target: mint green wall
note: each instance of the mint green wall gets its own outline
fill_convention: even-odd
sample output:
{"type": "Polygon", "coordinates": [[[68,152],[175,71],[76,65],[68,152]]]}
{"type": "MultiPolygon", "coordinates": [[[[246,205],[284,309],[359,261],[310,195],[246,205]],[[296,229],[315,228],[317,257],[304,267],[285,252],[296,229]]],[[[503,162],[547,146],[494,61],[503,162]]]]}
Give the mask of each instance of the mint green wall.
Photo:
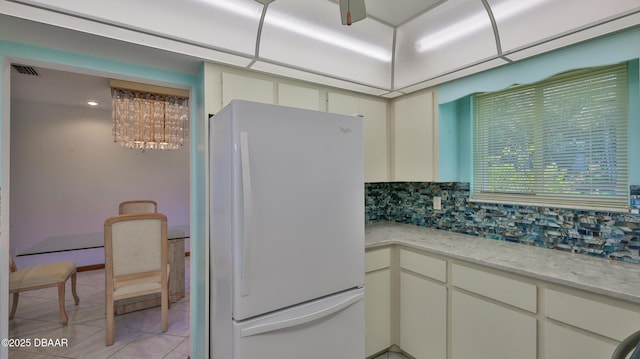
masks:
{"type": "Polygon", "coordinates": [[[523,84],[536,82],[559,73],[574,69],[606,65],[640,58],[640,28],[632,29],[561,49],[534,57],[509,64],[469,76],[440,85],[438,89],[438,99],[440,104],[447,103],[477,92],[497,91],[508,87],[514,84],[523,84]]]}
{"type": "Polygon", "coordinates": [[[467,182],[471,181],[470,175],[472,147],[471,126],[471,96],[466,96],[458,100],[439,105],[439,170],[440,182],[450,182],[454,181],[467,182]]]}
{"type": "Polygon", "coordinates": [[[208,117],[204,110],[205,98],[205,89],[204,63],[197,72],[195,86],[197,92],[193,99],[197,102],[196,118],[191,121],[191,153],[192,157],[191,178],[191,233],[190,262],[191,266],[190,289],[191,302],[190,311],[191,337],[191,358],[207,358],[209,353],[208,322],[207,314],[208,284],[207,262],[208,258],[207,227],[208,216],[206,210],[208,202],[207,191],[207,159],[208,153],[206,124],[208,117]]]}
{"type": "MultiPolygon", "coordinates": [[[[0,64],[2,68],[13,62],[18,62],[30,64],[37,63],[39,66],[61,68],[71,71],[75,69],[105,76],[129,77],[154,81],[160,81],[181,86],[187,86],[191,88],[193,110],[191,114],[191,233],[191,253],[197,254],[192,257],[191,265],[195,270],[192,279],[198,282],[191,286],[192,310],[191,316],[192,322],[192,349],[194,358],[206,357],[208,353],[205,322],[206,316],[206,286],[202,284],[206,277],[206,242],[204,244],[206,223],[205,209],[206,197],[206,187],[204,182],[206,165],[203,144],[198,142],[202,136],[198,132],[203,121],[203,73],[202,69],[196,74],[191,75],[163,70],[142,65],[122,62],[80,54],[67,52],[19,43],[0,41],[0,64]]],[[[0,74],[0,85],[3,100],[0,104],[0,124],[5,122],[2,104],[8,104],[8,71],[0,74]]],[[[6,337],[7,329],[7,312],[3,310],[0,333],[6,337]]],[[[0,271],[0,279],[6,284],[7,271],[0,271]]],[[[0,304],[3,308],[9,304],[5,302],[6,296],[0,296],[0,304]]],[[[8,243],[3,243],[1,254],[5,256],[5,249],[8,243]]],[[[3,227],[7,229],[8,223],[3,223],[3,227]]],[[[9,259],[2,257],[3,261],[9,259]]],[[[2,173],[0,168],[0,179],[2,173]]]]}
{"type": "Polygon", "coordinates": [[[438,162],[439,164],[439,180],[445,182],[461,180],[459,161],[460,156],[458,144],[463,142],[458,138],[459,128],[459,123],[458,119],[463,117],[458,112],[457,100],[439,105],[438,109],[439,123],[438,122],[439,142],[438,162]]]}
{"type": "MultiPolygon", "coordinates": [[[[441,182],[460,181],[467,182],[472,180],[471,175],[471,111],[470,94],[480,92],[501,90],[515,84],[532,83],[569,70],[617,63],[640,58],[640,29],[635,28],[541,55],[446,83],[441,85],[438,90],[439,106],[439,170],[441,182]],[[451,147],[457,147],[457,151],[452,151],[451,147]]],[[[640,130],[640,98],[638,94],[638,84],[637,61],[632,61],[636,73],[631,77],[630,110],[630,136],[640,130]]],[[[630,158],[630,184],[640,184],[640,166],[633,164],[638,162],[640,157],[630,158]]],[[[630,154],[640,153],[640,141],[630,141],[630,154]]]]}
{"type": "MultiPolygon", "coordinates": [[[[2,134],[8,132],[6,124],[1,120],[4,114],[9,112],[8,106],[9,102],[9,82],[6,80],[8,76],[10,68],[4,56],[0,55],[0,154],[2,153],[2,147],[5,143],[2,139],[2,134]]],[[[0,263],[8,263],[9,259],[9,235],[4,230],[8,223],[8,217],[6,212],[9,207],[5,200],[0,209],[0,223],[4,223],[3,228],[0,228],[0,263]]],[[[9,295],[0,295],[0,338],[8,338],[8,309],[9,303],[8,301],[9,295]]],[[[7,268],[5,265],[4,270],[0,270],[0,293],[8,293],[8,279],[7,268]]],[[[0,346],[0,358],[4,358],[8,356],[8,350],[5,346],[0,346]]],[[[0,156],[0,186],[2,183],[2,168],[5,164],[1,155],[0,156]]],[[[0,51],[2,51],[1,43],[0,45],[0,51]]]]}

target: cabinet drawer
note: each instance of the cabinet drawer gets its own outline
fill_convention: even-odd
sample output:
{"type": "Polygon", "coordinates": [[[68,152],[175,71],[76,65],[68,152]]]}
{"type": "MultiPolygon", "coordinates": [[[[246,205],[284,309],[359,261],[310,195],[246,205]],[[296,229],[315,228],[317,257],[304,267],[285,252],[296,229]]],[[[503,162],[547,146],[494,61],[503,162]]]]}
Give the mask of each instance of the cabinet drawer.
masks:
{"type": "Polygon", "coordinates": [[[537,289],[536,285],[509,278],[499,275],[455,264],[452,267],[452,281],[453,285],[459,288],[467,290],[478,294],[534,313],[537,311],[537,289]]]}
{"type": "Polygon", "coordinates": [[[640,308],[634,310],[603,301],[588,299],[584,297],[563,292],[551,289],[545,289],[545,300],[546,316],[553,319],[620,341],[640,328],[640,308]]]}
{"type": "Polygon", "coordinates": [[[442,282],[446,282],[446,261],[426,255],[419,254],[415,252],[404,250],[400,250],[400,267],[442,282]]]}
{"type": "Polygon", "coordinates": [[[366,251],[365,258],[365,272],[369,272],[381,269],[390,267],[390,247],[379,249],[375,249],[366,251]]]}
{"type": "Polygon", "coordinates": [[[616,347],[612,344],[603,340],[599,340],[595,336],[583,334],[568,328],[563,327],[552,322],[545,323],[544,338],[544,348],[545,358],[568,358],[595,359],[610,358],[616,347]]]}

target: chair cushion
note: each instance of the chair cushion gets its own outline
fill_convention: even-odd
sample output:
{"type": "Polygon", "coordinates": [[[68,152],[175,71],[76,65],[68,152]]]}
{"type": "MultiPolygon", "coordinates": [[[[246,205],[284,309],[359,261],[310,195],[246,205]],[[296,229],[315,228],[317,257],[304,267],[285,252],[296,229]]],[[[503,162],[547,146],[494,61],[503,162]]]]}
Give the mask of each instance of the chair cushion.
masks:
{"type": "Polygon", "coordinates": [[[117,288],[113,292],[113,299],[115,300],[124,299],[132,297],[137,296],[154,293],[158,293],[162,291],[162,284],[158,275],[153,277],[140,279],[128,281],[124,283],[120,283],[117,288]]]}
{"type": "Polygon", "coordinates": [[[52,285],[66,280],[76,268],[76,264],[73,262],[59,262],[55,263],[51,263],[38,265],[18,270],[14,272],[10,273],[9,290],[11,291],[33,287],[52,285]]]}

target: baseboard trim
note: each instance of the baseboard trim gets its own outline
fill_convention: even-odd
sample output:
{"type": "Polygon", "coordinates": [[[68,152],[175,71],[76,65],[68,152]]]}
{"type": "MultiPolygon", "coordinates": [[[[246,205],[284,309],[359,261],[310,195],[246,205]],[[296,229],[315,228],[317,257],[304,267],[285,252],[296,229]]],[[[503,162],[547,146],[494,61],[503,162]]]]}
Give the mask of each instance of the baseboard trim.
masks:
{"type": "Polygon", "coordinates": [[[105,264],[103,263],[99,264],[97,264],[84,266],[80,266],[76,268],[77,272],[81,272],[88,271],[103,269],[105,268],[105,264]]]}

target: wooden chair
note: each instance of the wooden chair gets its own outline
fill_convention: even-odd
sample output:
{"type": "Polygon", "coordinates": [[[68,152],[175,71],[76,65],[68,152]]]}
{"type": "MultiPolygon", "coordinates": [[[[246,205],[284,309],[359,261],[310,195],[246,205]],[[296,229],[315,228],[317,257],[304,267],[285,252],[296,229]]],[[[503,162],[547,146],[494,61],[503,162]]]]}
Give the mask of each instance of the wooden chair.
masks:
{"type": "Polygon", "coordinates": [[[162,332],[166,331],[168,326],[168,260],[167,219],[165,215],[160,213],[137,213],[114,216],[107,219],[104,224],[106,295],[106,345],[112,345],[114,341],[114,301],[154,293],[161,293],[162,332]]]}
{"type": "Polygon", "coordinates": [[[133,200],[131,201],[124,201],[119,204],[119,214],[145,213],[157,213],[157,202],[150,200],[133,200]]]}
{"type": "Polygon", "coordinates": [[[76,264],[73,262],[61,262],[42,264],[33,266],[18,270],[12,256],[10,259],[9,293],[13,295],[13,301],[9,317],[9,319],[13,319],[16,313],[20,292],[35,290],[51,287],[58,287],[59,306],[62,325],[68,324],[68,317],[65,310],[65,291],[66,281],[71,277],[71,287],[75,305],[79,305],[79,298],[76,291],[76,264]]]}
{"type": "MultiPolygon", "coordinates": [[[[119,215],[125,214],[144,213],[157,213],[157,202],[152,200],[131,200],[119,203],[119,215]]],[[[169,281],[170,273],[167,278],[167,281],[169,281]]],[[[168,274],[170,271],[168,268],[168,274]]],[[[170,309],[170,302],[169,307],[170,309]]]]}

